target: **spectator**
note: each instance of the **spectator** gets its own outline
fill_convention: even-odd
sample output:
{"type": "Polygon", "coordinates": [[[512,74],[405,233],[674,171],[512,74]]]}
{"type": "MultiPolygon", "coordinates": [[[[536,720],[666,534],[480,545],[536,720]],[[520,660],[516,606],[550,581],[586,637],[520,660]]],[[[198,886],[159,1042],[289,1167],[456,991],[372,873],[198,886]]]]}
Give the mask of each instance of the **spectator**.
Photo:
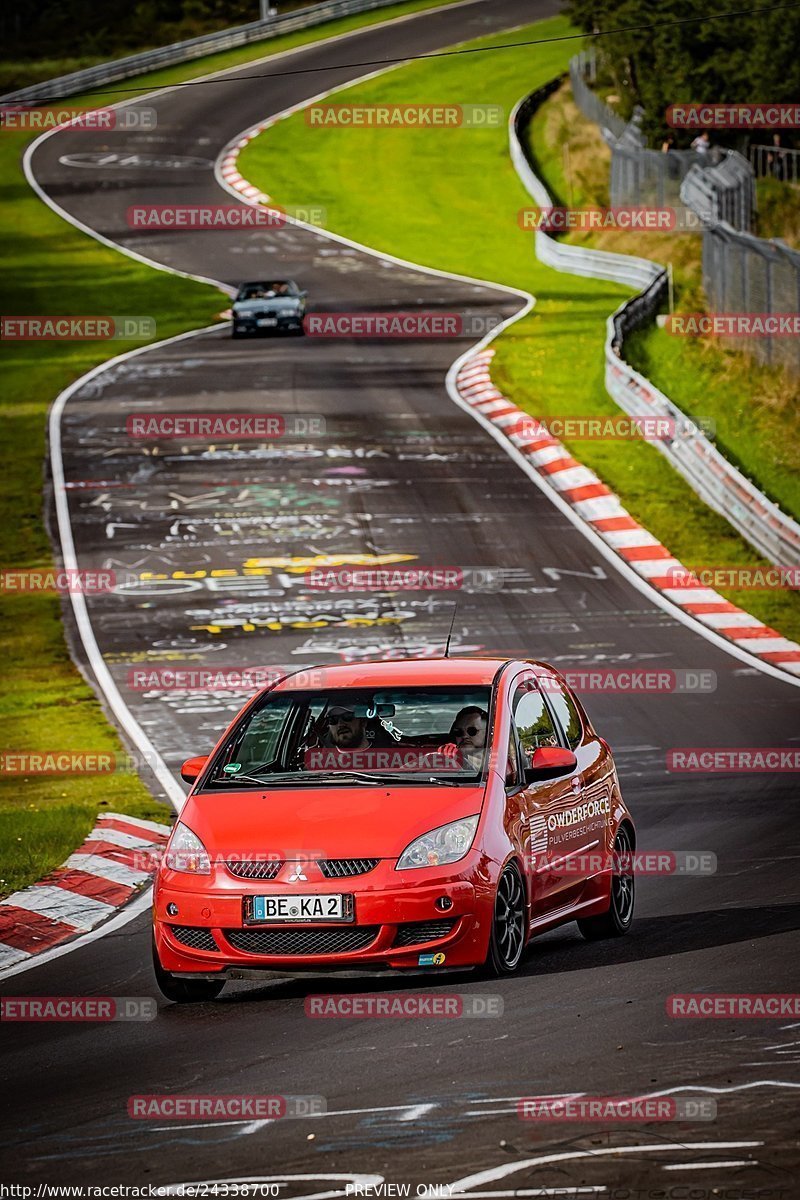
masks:
{"type": "Polygon", "coordinates": [[[708,155],[711,145],[710,136],[707,130],[703,130],[691,143],[691,149],[699,155],[704,157],[708,155]]]}

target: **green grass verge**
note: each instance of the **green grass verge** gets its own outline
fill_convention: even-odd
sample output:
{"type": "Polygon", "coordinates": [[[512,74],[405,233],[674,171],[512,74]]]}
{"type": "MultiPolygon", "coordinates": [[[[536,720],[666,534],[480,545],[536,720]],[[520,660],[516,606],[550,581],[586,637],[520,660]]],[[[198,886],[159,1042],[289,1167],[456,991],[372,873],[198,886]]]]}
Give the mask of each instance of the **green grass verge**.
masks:
{"type": "MultiPolygon", "coordinates": [[[[526,288],[538,296],[535,310],[499,338],[493,370],[494,381],[523,409],[537,416],[613,416],[619,413],[603,384],[605,319],[629,292],[615,285],[560,274],[541,265],[533,255],[532,238],[517,227],[518,210],[530,202],[509,160],[506,130],[313,128],[298,113],[251,142],[238,158],[243,176],[286,206],[313,200],[326,208],[330,229],[373,247],[430,266],[526,288]]],[[[638,442],[569,441],[567,446],[617,492],[630,512],[687,564],[755,564],[761,561],[725,520],[704,505],[653,446],[638,442]]],[[[552,44],[500,51],[484,58],[480,72],[472,55],[410,64],[345,92],[351,103],[465,101],[501,104],[508,110],[520,97],[564,70],[575,45],[552,44]]],[[[727,596],[792,638],[800,637],[800,599],[793,593],[727,592],[727,596]]],[[[536,152],[563,187],[563,146],[558,139],[540,142],[541,124],[532,128],[536,152]]],[[[564,18],[537,23],[534,36],[553,37],[570,30],[564,18]]],[[[680,404],[682,398],[665,378],[662,383],[680,404]]],[[[739,358],[736,369],[746,376],[752,369],[739,358]]],[[[510,41],[507,35],[471,45],[510,41]]],[[[513,35],[521,41],[532,33],[530,28],[513,35]]],[[[577,183],[573,164],[569,168],[574,190],[577,183]]]]}
{"type": "MultiPolygon", "coordinates": [[[[626,342],[626,358],[691,416],[713,421],[718,449],[792,516],[800,516],[800,382],[782,370],[762,367],[739,351],[726,349],[710,338],[677,338],[651,324],[626,342]]],[[[553,193],[574,206],[608,205],[610,153],[596,126],[584,118],[574,104],[566,83],[536,114],[529,134],[541,173],[553,193]]],[[[570,242],[648,257],[672,265],[676,312],[694,312],[706,310],[702,284],[702,244],[700,235],[607,232],[569,235],[570,242]]],[[[766,194],[778,194],[773,220],[787,213],[787,196],[792,186],[773,180],[761,180],[759,195],[764,204],[766,194]]]]}
{"type": "MultiPolygon", "coordinates": [[[[30,136],[5,129],[0,136],[3,206],[0,218],[0,295],[4,314],[141,314],[156,318],[158,339],[211,323],[228,301],[216,289],[149,268],[107,248],[65,223],[36,197],[24,178],[20,159],[30,136]]],[[[0,594],[0,651],[6,673],[1,705],[0,751],[74,750],[120,752],[120,743],[94,694],[72,664],[65,645],[59,598],[51,594],[0,594]]],[[[6,425],[0,456],[1,569],[42,568],[52,563],[51,547],[43,525],[42,492],[47,410],[58,393],[82,373],[135,343],[29,343],[2,342],[4,385],[0,406],[6,425]]],[[[170,810],[153,798],[135,774],[20,778],[0,773],[0,896],[25,886],[57,866],[89,832],[99,811],[118,811],[166,821],[170,810]]],[[[147,88],[170,84],[407,12],[434,6],[437,0],[395,6],[145,76],[147,88]]],[[[128,94],[120,91],[103,97],[107,104],[128,94]]],[[[88,104],[87,98],[77,98],[69,104],[88,104]]]]}

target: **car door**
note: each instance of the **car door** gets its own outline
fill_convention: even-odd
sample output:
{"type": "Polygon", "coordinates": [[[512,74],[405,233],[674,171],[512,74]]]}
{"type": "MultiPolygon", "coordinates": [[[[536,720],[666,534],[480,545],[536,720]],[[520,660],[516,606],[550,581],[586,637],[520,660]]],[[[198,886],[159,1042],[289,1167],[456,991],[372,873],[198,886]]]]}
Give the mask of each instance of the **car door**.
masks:
{"type": "MultiPolygon", "coordinates": [[[[526,825],[526,865],[529,875],[535,917],[563,907],[581,890],[582,880],[571,876],[560,860],[571,850],[563,831],[569,827],[572,812],[579,803],[582,786],[580,772],[576,771],[556,778],[527,785],[524,789],[524,806],[526,825]]],[[[511,690],[512,721],[520,747],[523,768],[531,766],[532,755],[538,747],[563,744],[561,732],[535,676],[531,673],[515,680],[511,690]]]]}
{"type": "Polygon", "coordinates": [[[577,707],[565,684],[554,675],[540,676],[539,682],[557,726],[561,744],[575,753],[578,767],[572,778],[573,802],[565,817],[558,817],[551,832],[551,849],[554,856],[552,886],[567,902],[578,898],[584,885],[605,861],[611,820],[611,804],[612,774],[601,743],[589,726],[584,724],[577,707]]]}

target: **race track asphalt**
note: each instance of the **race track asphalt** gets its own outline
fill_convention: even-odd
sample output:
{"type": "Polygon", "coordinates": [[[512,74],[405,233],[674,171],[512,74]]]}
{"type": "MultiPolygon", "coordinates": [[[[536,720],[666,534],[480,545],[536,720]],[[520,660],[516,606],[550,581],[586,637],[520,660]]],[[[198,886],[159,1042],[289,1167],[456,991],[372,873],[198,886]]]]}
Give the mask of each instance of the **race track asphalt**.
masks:
{"type": "MultiPolygon", "coordinates": [[[[459,978],[281,979],[229,986],[214,1005],[160,1006],[155,1022],[100,1025],[18,1024],[4,1029],[4,1175],[18,1183],[169,1183],[248,1177],[287,1178],[282,1197],[336,1194],[324,1176],[375,1176],[416,1189],[495,1170],[496,1179],[466,1181],[470,1194],[509,1195],[513,1189],[566,1188],[569,1194],[653,1194],[668,1187],[789,1189],[797,1151],[798,1041],[791,1020],[675,1021],[665,1015],[666,996],[686,992],[790,992],[795,985],[799,904],[796,782],[790,774],[674,775],[665,769],[668,748],[686,746],[797,746],[799,690],[736,659],[666,613],[620,575],[445,390],[446,369],[473,339],[381,341],[286,337],[234,342],[222,328],[145,352],[98,376],[69,400],[61,424],[70,516],[80,566],[130,572],[137,581],[120,593],[89,598],[89,613],[100,650],[132,713],[173,770],[192,753],[204,753],[241,702],[240,693],[187,696],[132,688],[130,670],[140,665],[294,665],[437,653],[448,631],[454,598],[447,593],[317,595],[304,585],[296,560],[321,555],[411,555],[419,563],[504,569],[503,590],[458,593],[453,651],[542,658],[561,666],[630,666],[714,671],[714,693],[586,695],[585,704],[614,751],[643,848],[712,851],[720,865],[714,876],[640,879],[637,922],[623,942],[589,945],[571,925],[533,943],[520,976],[498,983],[459,978]],[[717,1120],[612,1127],[531,1124],[517,1119],[514,1098],[534,1094],[636,1095],[677,1090],[677,1095],[718,1100],[717,1120]],[[129,414],[181,411],[322,415],[325,437],[204,447],[136,442],[124,432],[129,414]],[[304,1016],[303,999],[313,991],[420,990],[500,994],[502,1019],[317,1021],[304,1016]],[[313,1094],[325,1097],[327,1115],[279,1121],[208,1124],[130,1120],[126,1100],[136,1093],[313,1094]]],[[[310,73],[248,81],[264,64],[225,75],[209,86],[169,90],[143,102],[158,109],[157,134],[58,132],[33,153],[32,170],[51,200],[103,236],[160,262],[232,285],[263,273],[298,279],[316,309],[422,309],[508,317],[522,302],[507,292],[413,270],[296,227],[247,234],[137,233],[125,225],[131,203],[233,202],[215,181],[212,162],[232,137],[271,114],[365,71],[336,64],[421,53],[553,13],[551,0],[480,0],[300,51],[288,61],[310,73]]],[[[111,934],[3,982],[3,995],[155,995],[145,913],[111,934]]]]}

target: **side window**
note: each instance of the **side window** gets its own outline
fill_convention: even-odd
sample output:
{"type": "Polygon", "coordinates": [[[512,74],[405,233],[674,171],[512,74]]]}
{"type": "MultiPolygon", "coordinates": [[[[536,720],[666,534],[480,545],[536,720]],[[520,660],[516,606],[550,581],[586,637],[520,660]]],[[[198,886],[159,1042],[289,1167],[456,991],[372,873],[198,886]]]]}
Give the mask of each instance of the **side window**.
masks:
{"type": "Polygon", "coordinates": [[[509,731],[509,737],[505,777],[505,782],[507,787],[513,787],[522,781],[522,777],[519,764],[519,755],[513,729],[509,731]]]}
{"type": "Polygon", "coordinates": [[[575,750],[582,738],[582,730],[581,721],[574,703],[555,679],[548,679],[548,695],[553,708],[566,737],[567,743],[571,749],[575,750]]]}
{"type": "Polygon", "coordinates": [[[519,687],[515,693],[512,708],[514,722],[516,726],[524,756],[529,760],[534,751],[541,746],[558,746],[558,739],[553,722],[542,695],[538,690],[529,690],[525,687],[519,687]]]}

